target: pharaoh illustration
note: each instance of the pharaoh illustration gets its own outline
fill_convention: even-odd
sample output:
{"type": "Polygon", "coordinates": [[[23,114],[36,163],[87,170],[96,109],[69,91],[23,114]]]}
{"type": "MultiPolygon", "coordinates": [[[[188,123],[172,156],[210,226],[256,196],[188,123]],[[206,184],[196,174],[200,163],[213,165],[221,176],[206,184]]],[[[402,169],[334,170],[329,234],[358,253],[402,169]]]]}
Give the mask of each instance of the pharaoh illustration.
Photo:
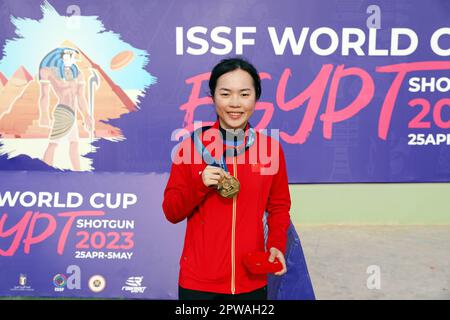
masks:
{"type": "Polygon", "coordinates": [[[39,109],[40,113],[39,122],[40,127],[50,127],[49,142],[43,157],[43,161],[52,167],[53,165],[55,150],[62,142],[70,142],[69,154],[72,166],[74,171],[80,171],[79,136],[77,121],[77,112],[80,112],[84,123],[85,129],[91,132],[93,125],[92,115],[89,114],[88,107],[85,95],[85,83],[83,75],[80,71],[76,64],[79,53],[76,49],[66,47],[62,48],[57,48],[48,53],[42,60],[39,67],[39,80],[40,86],[39,109]],[[51,88],[59,100],[54,108],[51,120],[50,115],[49,97],[51,88]]]}
{"type": "Polygon", "coordinates": [[[96,162],[93,154],[100,152],[105,142],[119,144],[127,139],[122,131],[120,118],[125,115],[139,111],[141,101],[146,95],[146,91],[150,85],[156,84],[156,78],[145,69],[150,59],[148,52],[134,47],[124,41],[120,34],[111,30],[106,30],[100,16],[75,16],[83,28],[74,28],[69,22],[72,18],[58,12],[47,0],[40,7],[42,12],[38,19],[11,16],[10,20],[18,37],[2,40],[0,44],[2,52],[0,59],[0,167],[16,157],[15,165],[27,171],[31,165],[34,169],[53,170],[88,171],[101,170],[108,162],[96,162]],[[33,164],[33,159],[44,162],[48,167],[37,162],[33,164]]]}

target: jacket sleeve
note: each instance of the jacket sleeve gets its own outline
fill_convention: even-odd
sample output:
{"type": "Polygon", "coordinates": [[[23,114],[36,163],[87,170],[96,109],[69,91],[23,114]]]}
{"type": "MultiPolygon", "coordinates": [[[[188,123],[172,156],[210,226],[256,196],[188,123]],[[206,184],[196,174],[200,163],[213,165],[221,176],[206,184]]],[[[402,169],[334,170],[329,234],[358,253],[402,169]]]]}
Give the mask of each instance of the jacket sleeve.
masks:
{"type": "Polygon", "coordinates": [[[270,190],[269,196],[266,209],[268,213],[267,221],[268,227],[268,233],[267,248],[275,247],[285,254],[287,238],[287,231],[290,224],[290,213],[289,213],[291,204],[285,160],[283,151],[280,144],[279,147],[279,155],[278,160],[279,165],[278,170],[274,176],[270,190]]]}
{"type": "Polygon", "coordinates": [[[198,172],[198,174],[192,173],[191,165],[182,163],[180,164],[172,164],[170,176],[164,192],[164,198],[162,206],[165,215],[168,220],[173,223],[178,223],[191,215],[196,207],[200,204],[205,197],[212,189],[204,185],[201,175],[202,171],[198,172]]]}

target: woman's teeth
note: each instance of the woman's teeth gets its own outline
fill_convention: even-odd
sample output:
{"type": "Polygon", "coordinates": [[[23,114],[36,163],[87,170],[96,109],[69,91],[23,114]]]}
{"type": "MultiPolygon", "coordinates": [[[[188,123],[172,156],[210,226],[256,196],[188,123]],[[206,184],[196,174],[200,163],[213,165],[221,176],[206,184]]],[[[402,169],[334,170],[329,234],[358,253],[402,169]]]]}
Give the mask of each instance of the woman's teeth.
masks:
{"type": "Polygon", "coordinates": [[[243,113],[241,112],[229,112],[228,114],[231,118],[235,119],[240,118],[243,113]]]}

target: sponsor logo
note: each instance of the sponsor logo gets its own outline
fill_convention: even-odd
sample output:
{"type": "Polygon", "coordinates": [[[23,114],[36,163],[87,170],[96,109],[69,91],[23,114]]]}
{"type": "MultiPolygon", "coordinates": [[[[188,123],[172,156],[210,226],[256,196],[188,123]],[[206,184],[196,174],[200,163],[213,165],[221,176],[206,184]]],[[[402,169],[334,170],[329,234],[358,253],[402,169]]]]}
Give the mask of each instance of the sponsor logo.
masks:
{"type": "Polygon", "coordinates": [[[66,288],[69,290],[77,289],[81,289],[81,271],[79,266],[75,265],[69,265],[66,270],[65,274],[60,273],[56,274],[53,278],[53,283],[55,287],[54,290],[56,292],[63,292],[66,288]]]}
{"type": "Polygon", "coordinates": [[[104,277],[100,275],[94,275],[89,279],[88,284],[90,290],[95,293],[99,293],[99,292],[103,291],[106,286],[106,281],[104,277]]]}
{"type": "Polygon", "coordinates": [[[125,286],[122,287],[122,291],[128,291],[131,293],[144,293],[144,292],[147,287],[143,286],[142,287],[143,276],[137,277],[139,276],[135,276],[133,277],[129,277],[126,281],[125,286]]]}
{"type": "Polygon", "coordinates": [[[19,279],[19,285],[21,286],[25,286],[27,281],[27,276],[24,274],[20,274],[19,279]]]}
{"type": "Polygon", "coordinates": [[[63,274],[58,274],[53,277],[53,284],[54,284],[56,288],[64,288],[66,286],[67,282],[67,277],[63,274]]]}
{"type": "Polygon", "coordinates": [[[17,285],[10,289],[10,291],[34,291],[34,290],[31,286],[27,285],[27,283],[28,279],[26,274],[22,274],[22,272],[19,276],[18,281],[18,285],[17,285]]]}

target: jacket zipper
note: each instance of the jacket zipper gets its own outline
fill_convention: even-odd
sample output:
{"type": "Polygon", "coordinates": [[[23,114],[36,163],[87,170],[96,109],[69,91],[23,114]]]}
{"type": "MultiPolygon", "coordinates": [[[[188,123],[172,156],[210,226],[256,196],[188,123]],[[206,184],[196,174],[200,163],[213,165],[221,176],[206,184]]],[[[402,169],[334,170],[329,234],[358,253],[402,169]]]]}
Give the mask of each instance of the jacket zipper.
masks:
{"type": "MultiPolygon", "coordinates": [[[[232,229],[231,250],[231,263],[232,267],[231,288],[231,293],[235,295],[235,244],[236,212],[237,198],[237,194],[233,196],[232,222],[232,229]]],[[[237,180],[237,168],[236,157],[233,157],[233,175],[237,180]]]]}

